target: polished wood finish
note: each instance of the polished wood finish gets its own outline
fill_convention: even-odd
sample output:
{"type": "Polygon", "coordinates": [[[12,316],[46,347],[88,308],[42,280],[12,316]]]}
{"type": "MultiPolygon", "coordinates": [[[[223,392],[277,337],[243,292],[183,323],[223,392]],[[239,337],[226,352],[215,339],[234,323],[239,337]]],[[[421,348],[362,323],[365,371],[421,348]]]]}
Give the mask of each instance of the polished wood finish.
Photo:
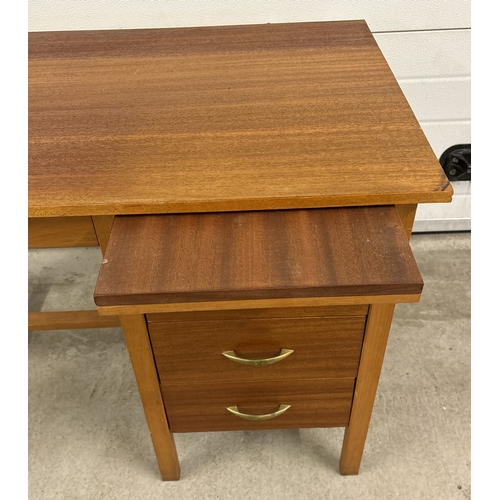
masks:
{"type": "Polygon", "coordinates": [[[148,328],[161,382],[180,381],[187,383],[197,383],[202,379],[205,383],[236,380],[255,381],[270,380],[290,380],[302,378],[354,378],[357,373],[365,324],[365,316],[357,317],[313,318],[286,318],[172,322],[168,323],[149,323],[148,328]],[[281,361],[268,366],[245,366],[223,357],[222,352],[233,351],[240,357],[248,359],[262,359],[277,356],[283,348],[295,350],[292,355],[281,361]]]}
{"type": "Polygon", "coordinates": [[[163,403],[159,382],[144,315],[128,316],[120,318],[123,331],[142,402],[161,474],[163,480],[178,480],[180,475],[180,468],[174,439],[171,432],[163,403]]]}
{"type": "Polygon", "coordinates": [[[394,304],[387,304],[383,305],[370,305],[365,334],[352,406],[351,418],[345,432],[340,461],[340,474],[345,475],[353,475],[358,474],[370,421],[387,343],[394,311],[394,304]]]}
{"type": "Polygon", "coordinates": [[[277,209],[438,202],[450,202],[453,191],[386,61],[364,21],[330,22],[135,30],[52,32],[29,32],[29,216],[103,215],[277,209]]]}
{"type": "Polygon", "coordinates": [[[175,313],[159,313],[146,315],[148,323],[160,323],[180,321],[204,321],[256,319],[272,318],[313,317],[357,316],[366,316],[368,312],[368,305],[314,307],[300,307],[278,308],[229,310],[199,311],[175,313]]]}
{"type": "Polygon", "coordinates": [[[118,316],[100,316],[96,310],[85,310],[81,311],[54,311],[32,312],[28,313],[28,331],[49,330],[82,329],[105,328],[120,327],[120,322],[118,316]]]}
{"type": "Polygon", "coordinates": [[[95,290],[94,300],[98,306],[239,300],[356,296],[421,294],[423,283],[399,217],[393,206],[303,210],[269,211],[234,213],[129,216],[116,218],[95,290]]]}
{"type": "Polygon", "coordinates": [[[98,244],[91,218],[89,217],[48,217],[46,218],[32,218],[28,219],[28,248],[55,248],[78,247],[88,247],[97,246],[98,244]]]}
{"type": "Polygon", "coordinates": [[[345,379],[271,380],[252,383],[240,380],[235,382],[217,383],[180,384],[172,383],[162,385],[162,391],[168,412],[170,426],[174,432],[195,432],[233,430],[248,430],[344,426],[348,424],[354,386],[354,379],[345,379]],[[291,408],[281,416],[268,420],[255,422],[242,419],[229,413],[226,407],[236,405],[242,413],[255,414],[266,414],[276,411],[280,404],[290,404],[291,408]]]}
{"type": "MultiPolygon", "coordinates": [[[[179,465],[171,430],[186,431],[347,425],[340,466],[341,474],[358,473],[394,306],[391,302],[418,301],[423,285],[407,242],[418,202],[450,202],[453,191],[391,71],[364,21],[169,29],[29,33],[29,213],[30,217],[90,216],[105,257],[95,297],[101,314],[119,314],[163,479],[178,479],[179,465]],[[283,317],[272,316],[271,307],[304,312],[305,308],[365,308],[370,305],[357,378],[317,378],[215,381],[190,383],[162,374],[167,362],[160,358],[161,389],[144,313],[148,313],[153,336],[168,333],[156,319],[171,313],[170,325],[181,330],[185,322],[228,322],[227,314],[235,314],[235,320],[283,325],[283,317]],[[244,413],[270,413],[281,403],[293,404],[289,412],[266,422],[244,422],[225,409],[236,404],[244,413]],[[134,225],[133,218],[112,220],[115,215],[213,212],[203,216],[150,217],[134,225]],[[372,209],[341,209],[328,225],[330,211],[319,208],[372,206],[372,209]],[[170,429],[162,397],[169,407],[170,429]]],[[[303,320],[291,313],[293,323],[317,322],[313,313],[303,320]]]]}
{"type": "Polygon", "coordinates": [[[398,209],[392,206],[228,213],[131,216],[116,216],[95,292],[95,299],[103,312],[121,311],[125,316],[139,310],[146,314],[149,336],[171,430],[180,432],[346,426],[341,465],[341,474],[355,474],[359,469],[395,303],[420,296],[422,281],[409,246],[406,227],[414,219],[415,205],[407,205],[398,209]],[[238,356],[252,359],[276,356],[283,349],[294,349],[290,356],[270,366],[243,366],[222,356],[222,351],[235,351],[238,356]],[[228,411],[226,407],[237,407],[240,412],[256,415],[274,413],[281,404],[293,406],[284,413],[270,420],[250,421],[239,418],[228,411]],[[182,310],[186,305],[202,309],[191,311],[182,310]]]}

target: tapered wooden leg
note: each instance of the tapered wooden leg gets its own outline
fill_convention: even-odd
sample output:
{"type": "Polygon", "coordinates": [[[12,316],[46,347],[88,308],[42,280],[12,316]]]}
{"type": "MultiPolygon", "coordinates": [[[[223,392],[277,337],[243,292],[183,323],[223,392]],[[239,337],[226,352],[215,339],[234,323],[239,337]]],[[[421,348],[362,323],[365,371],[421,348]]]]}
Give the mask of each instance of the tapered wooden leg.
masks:
{"type": "Polygon", "coordinates": [[[358,374],[355,389],[349,424],[345,431],[343,445],[340,460],[340,474],[345,475],[353,475],[358,474],[362,457],[381,370],[395,305],[391,304],[375,304],[370,306],[365,333],[358,374]]]}
{"type": "Polygon", "coordinates": [[[180,468],[174,439],[169,427],[161,393],[159,382],[146,323],[144,315],[132,315],[128,316],[119,316],[131,360],[152,440],[162,478],[164,480],[177,480],[180,476],[180,468]]]}

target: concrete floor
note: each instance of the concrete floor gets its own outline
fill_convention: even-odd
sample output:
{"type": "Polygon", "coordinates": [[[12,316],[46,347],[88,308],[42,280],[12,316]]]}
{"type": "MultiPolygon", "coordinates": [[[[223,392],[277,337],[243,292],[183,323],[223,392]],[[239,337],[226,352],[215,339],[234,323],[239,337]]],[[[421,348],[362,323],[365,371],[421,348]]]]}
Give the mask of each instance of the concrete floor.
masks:
{"type": "MultiPolygon", "coordinates": [[[[120,329],[29,332],[29,496],[30,500],[47,499],[253,499],[405,499],[470,499],[470,233],[445,233],[441,234],[413,234],[411,243],[425,283],[420,303],[397,306],[361,469],[359,476],[341,477],[337,470],[344,429],[312,429],[248,432],[177,434],[176,439],[181,465],[181,481],[161,482],[137,389],[120,329]]],[[[97,248],[30,250],[29,255],[29,310],[80,309],[93,307],[92,293],[101,258],[97,248]]]]}

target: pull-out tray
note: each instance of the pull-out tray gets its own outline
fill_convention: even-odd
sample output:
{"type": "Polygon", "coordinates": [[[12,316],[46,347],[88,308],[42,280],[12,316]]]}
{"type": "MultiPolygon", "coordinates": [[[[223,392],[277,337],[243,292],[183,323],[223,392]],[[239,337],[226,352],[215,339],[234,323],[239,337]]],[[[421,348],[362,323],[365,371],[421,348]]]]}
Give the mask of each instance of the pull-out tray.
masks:
{"type": "Polygon", "coordinates": [[[98,307],[163,304],[258,301],[269,299],[304,299],[334,297],[401,297],[396,302],[412,302],[418,300],[424,285],[400,219],[394,206],[319,209],[162,215],[119,216],[115,219],[95,290],[95,302],[98,307]]]}

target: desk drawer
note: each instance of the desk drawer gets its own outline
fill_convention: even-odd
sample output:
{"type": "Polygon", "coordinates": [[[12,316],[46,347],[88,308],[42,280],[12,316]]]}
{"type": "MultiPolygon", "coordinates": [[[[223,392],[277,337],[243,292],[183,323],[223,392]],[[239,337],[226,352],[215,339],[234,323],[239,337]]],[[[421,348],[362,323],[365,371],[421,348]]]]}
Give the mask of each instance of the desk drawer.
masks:
{"type": "Polygon", "coordinates": [[[255,430],[289,428],[326,427],[348,426],[355,379],[350,379],[323,379],[268,381],[255,383],[242,383],[238,382],[209,384],[203,383],[162,385],[162,391],[168,415],[170,428],[175,432],[194,432],[236,430],[255,430]],[[255,415],[270,414],[278,409],[281,405],[291,405],[286,411],[278,416],[265,420],[246,420],[229,412],[227,407],[236,407],[240,413],[255,415]]]}
{"type": "Polygon", "coordinates": [[[241,379],[247,381],[310,378],[351,378],[356,377],[365,323],[365,316],[341,317],[275,318],[244,320],[193,321],[160,323],[149,323],[148,327],[161,383],[190,382],[224,382],[241,379]],[[263,366],[249,366],[227,358],[222,353],[233,352],[237,357],[249,360],[273,358],[280,354],[282,349],[294,350],[289,356],[275,363],[263,366]]]}

